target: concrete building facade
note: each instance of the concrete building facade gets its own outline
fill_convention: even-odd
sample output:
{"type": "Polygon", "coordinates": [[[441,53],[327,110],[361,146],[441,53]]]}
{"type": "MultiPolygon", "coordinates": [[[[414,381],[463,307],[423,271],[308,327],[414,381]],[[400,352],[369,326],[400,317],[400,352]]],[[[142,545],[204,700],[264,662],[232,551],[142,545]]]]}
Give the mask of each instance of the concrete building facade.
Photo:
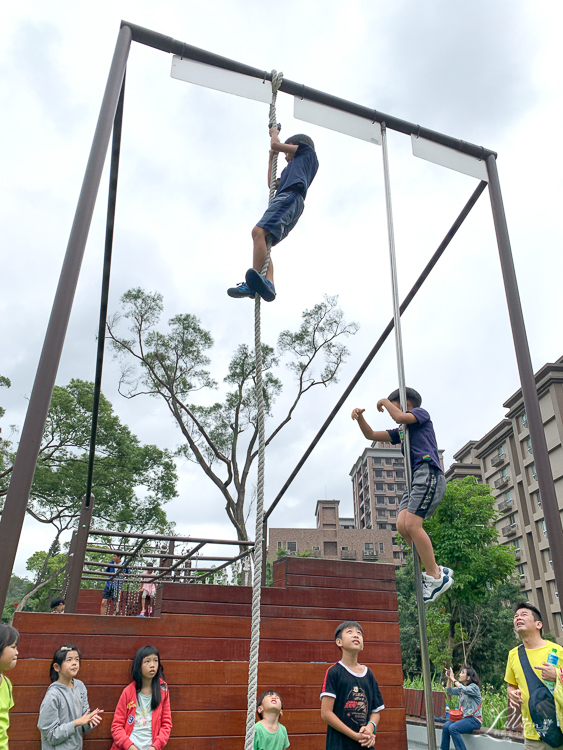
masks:
{"type": "MultiPolygon", "coordinates": [[[[509,411],[504,419],[478,441],[471,441],[453,456],[455,460],[446,473],[447,480],[471,475],[488,484],[495,499],[499,518],[496,523],[500,541],[513,549],[523,598],[535,604],[546,618],[545,629],[562,642],[563,636],[563,624],[561,602],[555,583],[534,459],[521,390],[519,390],[502,405],[509,411]]],[[[560,513],[563,513],[563,357],[553,363],[546,364],[535,376],[538,394],[560,513]]]]}
{"type": "Polygon", "coordinates": [[[399,503],[406,486],[404,459],[399,448],[387,443],[374,443],[365,449],[350,471],[353,493],[354,521],[357,529],[372,529],[395,536],[399,503]]]}
{"type": "Polygon", "coordinates": [[[339,517],[339,500],[318,500],[316,506],[316,528],[269,528],[268,561],[272,562],[278,557],[278,550],[284,550],[289,555],[296,555],[307,551],[317,557],[342,560],[394,563],[397,568],[402,564],[404,556],[400,546],[395,542],[395,533],[389,529],[382,530],[367,528],[357,528],[354,519],[339,517]]]}

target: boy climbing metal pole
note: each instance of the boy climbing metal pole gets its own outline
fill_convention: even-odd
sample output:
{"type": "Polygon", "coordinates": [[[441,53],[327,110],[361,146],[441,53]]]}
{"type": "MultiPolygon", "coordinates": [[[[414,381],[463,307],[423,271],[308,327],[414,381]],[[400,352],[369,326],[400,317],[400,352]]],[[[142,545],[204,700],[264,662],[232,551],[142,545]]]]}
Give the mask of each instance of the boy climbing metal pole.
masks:
{"type": "Polygon", "coordinates": [[[421,408],[422,399],[419,393],[411,388],[406,388],[407,409],[404,413],[400,406],[400,396],[398,390],[376,403],[379,412],[387,411],[393,420],[399,425],[397,429],[374,431],[363,417],[364,408],[354,408],[351,416],[358,424],[363,434],[368,440],[400,444],[403,452],[405,431],[408,424],[410,440],[410,464],[412,472],[412,487],[404,493],[399,508],[397,527],[400,534],[410,546],[414,543],[426,571],[423,575],[423,597],[426,604],[433,602],[453,584],[453,571],[449,568],[437,565],[431,541],[423,526],[423,521],[434,513],[445,492],[446,481],[441,467],[436,439],[430,416],[426,410],[421,408]]]}
{"type": "Polygon", "coordinates": [[[270,186],[272,163],[274,154],[284,153],[288,164],[276,182],[276,194],[262,217],[252,231],[253,247],[253,267],[247,271],[245,281],[227,290],[229,296],[235,298],[254,298],[257,292],[265,301],[273,301],[276,296],[273,272],[273,263],[270,261],[265,277],[261,273],[267,254],[267,239],[270,234],[272,246],[278,245],[296,225],[304,209],[304,202],[308,189],[316,174],[318,167],[318,161],[312,139],[305,134],[298,134],[290,137],[282,144],[279,139],[279,130],[273,126],[270,130],[270,149],[268,171],[268,186],[270,186]]]}

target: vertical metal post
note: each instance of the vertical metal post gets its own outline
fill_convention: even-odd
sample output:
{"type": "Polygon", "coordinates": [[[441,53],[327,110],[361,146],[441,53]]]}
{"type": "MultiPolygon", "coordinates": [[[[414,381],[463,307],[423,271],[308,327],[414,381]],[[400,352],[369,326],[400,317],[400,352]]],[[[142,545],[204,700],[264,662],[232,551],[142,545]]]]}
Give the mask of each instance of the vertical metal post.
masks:
{"type": "Polygon", "coordinates": [[[78,526],[74,540],[74,550],[71,557],[71,552],[69,551],[70,572],[65,604],[65,612],[70,613],[76,613],[79,593],[82,577],[85,557],[94,503],[94,497],[92,494],[88,499],[86,495],[83,498],[83,502],[78,526]]]}
{"type": "MultiPolygon", "coordinates": [[[[390,262],[392,283],[393,313],[399,386],[401,408],[405,413],[407,409],[405,376],[398,286],[391,195],[386,128],[385,123],[381,123],[384,178],[390,262]]],[[[415,587],[418,617],[422,672],[427,724],[428,746],[429,750],[436,750],[436,742],[430,666],[427,636],[425,606],[423,601],[421,568],[415,545],[412,547],[414,563],[415,587]]],[[[407,486],[410,493],[412,480],[410,456],[410,447],[408,425],[404,425],[404,452],[407,486]]]]}
{"type": "Polygon", "coordinates": [[[513,259],[495,157],[491,155],[487,159],[491,205],[512,332],[524,403],[533,450],[548,539],[552,557],[554,575],[558,592],[563,596],[563,530],[544,429],[529,348],[513,259]]]}
{"type": "Polygon", "coordinates": [[[66,594],[68,589],[70,577],[70,573],[72,566],[72,562],[74,558],[75,549],[76,543],[76,535],[77,533],[75,529],[72,533],[71,538],[65,571],[65,576],[61,593],[62,597],[66,599],[66,594]]]}
{"type": "Polygon", "coordinates": [[[111,267],[116,204],[120,152],[125,84],[125,73],[122,83],[120,96],[114,120],[112,148],[110,171],[105,243],[99,322],[96,366],[93,398],[92,421],[87,477],[86,498],[90,497],[92,490],[97,431],[103,366],[111,267]]]}
{"type": "Polygon", "coordinates": [[[2,563],[0,567],[0,607],[4,606],[23,524],[49,406],[56,377],[90,226],[124,74],[131,42],[131,29],[125,25],[120,30],[109,74],[81,191],[40,359],[7,495],[0,523],[0,546],[2,563]]]}

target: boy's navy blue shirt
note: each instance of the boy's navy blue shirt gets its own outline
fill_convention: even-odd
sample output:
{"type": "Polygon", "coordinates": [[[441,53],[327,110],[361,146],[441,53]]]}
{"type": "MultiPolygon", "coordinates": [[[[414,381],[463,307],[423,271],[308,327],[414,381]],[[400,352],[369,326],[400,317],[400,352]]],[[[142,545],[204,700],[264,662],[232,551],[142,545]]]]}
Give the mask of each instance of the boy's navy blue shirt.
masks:
{"type": "Polygon", "coordinates": [[[286,192],[297,192],[305,197],[308,189],[315,176],[318,169],[318,161],[315,150],[306,143],[300,142],[292,160],[288,164],[282,172],[280,176],[280,183],[276,195],[286,192]]]}
{"type": "MultiPolygon", "coordinates": [[[[436,437],[429,413],[424,409],[418,407],[409,411],[417,418],[417,422],[408,425],[410,441],[411,463],[412,473],[421,465],[426,462],[433,465],[440,471],[442,471],[438,451],[436,437]]],[[[388,430],[392,445],[401,443],[401,451],[404,456],[403,433],[403,426],[401,424],[400,428],[388,430]]]]}
{"type": "MultiPolygon", "coordinates": [[[[347,726],[357,733],[369,721],[371,714],[385,708],[378,684],[372,671],[366,666],[362,674],[355,673],[339,662],[330,667],[326,672],[321,691],[321,698],[325,696],[334,698],[333,713],[347,726]]],[[[360,746],[359,742],[351,738],[328,725],[327,730],[326,750],[357,750],[360,746]]]]}

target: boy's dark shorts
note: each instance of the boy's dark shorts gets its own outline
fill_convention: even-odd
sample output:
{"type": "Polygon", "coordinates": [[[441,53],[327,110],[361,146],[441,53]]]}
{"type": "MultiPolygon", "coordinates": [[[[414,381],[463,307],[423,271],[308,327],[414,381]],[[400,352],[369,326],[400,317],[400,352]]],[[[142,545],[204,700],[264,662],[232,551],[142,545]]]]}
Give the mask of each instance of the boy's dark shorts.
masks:
{"type": "Polygon", "coordinates": [[[413,473],[411,493],[409,497],[408,489],[404,494],[399,505],[399,512],[406,509],[407,511],[423,518],[431,518],[446,491],[446,481],[443,472],[430,463],[422,463],[413,473]]]}
{"type": "Polygon", "coordinates": [[[276,195],[257,225],[272,235],[272,246],[278,244],[294,227],[302,214],[304,207],[304,198],[300,193],[294,192],[289,192],[276,195]]]}
{"type": "Polygon", "coordinates": [[[120,589],[119,585],[108,581],[105,585],[102,598],[105,600],[112,600],[117,601],[119,597],[120,589]]]}

